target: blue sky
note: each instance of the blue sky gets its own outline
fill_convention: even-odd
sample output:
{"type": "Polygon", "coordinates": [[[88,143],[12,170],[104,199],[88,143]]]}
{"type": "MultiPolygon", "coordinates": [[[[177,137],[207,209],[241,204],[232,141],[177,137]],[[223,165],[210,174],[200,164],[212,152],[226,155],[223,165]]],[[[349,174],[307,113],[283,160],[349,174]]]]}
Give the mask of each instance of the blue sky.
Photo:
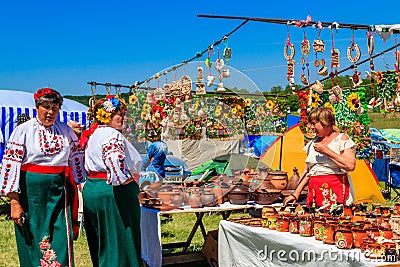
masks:
{"type": "MultiPolygon", "coordinates": [[[[314,21],[336,22],[373,25],[382,24],[400,24],[399,16],[400,2],[392,0],[380,3],[371,1],[293,1],[275,2],[263,0],[249,1],[237,0],[225,1],[219,0],[187,1],[91,1],[24,1],[2,1],[0,8],[0,89],[19,90],[33,92],[39,88],[49,86],[59,91],[64,95],[87,95],[91,93],[87,82],[94,81],[101,83],[107,82],[128,85],[144,80],[161,71],[193,57],[196,53],[203,50],[239,25],[242,21],[218,19],[198,18],[198,14],[222,15],[303,20],[310,14],[314,21]]],[[[288,33],[286,25],[255,22],[249,22],[230,37],[228,43],[232,50],[232,58],[229,63],[234,71],[239,70],[242,74],[236,78],[226,82],[230,86],[247,87],[251,84],[263,91],[277,85],[285,86],[287,82],[283,49],[288,33]]],[[[348,29],[340,29],[335,35],[335,46],[341,50],[341,66],[346,67],[351,64],[345,57],[351,39],[352,31],[348,29]]],[[[297,45],[296,62],[300,62],[299,44],[305,31],[311,42],[316,38],[316,30],[310,27],[303,29],[290,27],[292,42],[297,45]]],[[[394,58],[392,52],[375,59],[376,70],[393,69],[394,58]]],[[[355,42],[359,44],[363,55],[361,59],[367,58],[366,31],[355,31],[355,42]]],[[[375,41],[375,51],[379,52],[394,45],[394,35],[385,43],[376,36],[375,41]]],[[[325,28],[320,34],[330,50],[330,32],[325,28]]],[[[295,82],[300,84],[301,66],[297,65],[295,71],[295,82]]],[[[174,79],[174,75],[170,74],[160,79],[161,84],[174,79]]],[[[190,69],[180,68],[175,74],[178,78],[190,69]]],[[[311,81],[315,78],[316,70],[311,70],[311,81]]],[[[316,56],[310,53],[309,59],[312,63],[316,56]]],[[[100,87],[96,90],[100,93],[105,93],[104,88],[100,87]]],[[[368,63],[359,69],[368,71],[368,63]]],[[[200,64],[206,69],[204,63],[195,61],[194,66],[200,64]]],[[[325,53],[324,58],[329,59],[331,54],[325,53]]],[[[211,61],[215,61],[217,56],[214,54],[211,61]]]]}

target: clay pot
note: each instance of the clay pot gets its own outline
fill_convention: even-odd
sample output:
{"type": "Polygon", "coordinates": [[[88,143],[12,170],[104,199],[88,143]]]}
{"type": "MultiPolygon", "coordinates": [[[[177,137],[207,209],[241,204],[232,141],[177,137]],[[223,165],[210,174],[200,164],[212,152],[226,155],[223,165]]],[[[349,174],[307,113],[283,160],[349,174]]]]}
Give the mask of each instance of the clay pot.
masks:
{"type": "Polygon", "coordinates": [[[200,189],[196,187],[191,187],[189,191],[188,204],[189,202],[190,207],[195,208],[200,208],[202,204],[201,199],[200,189]]]}
{"type": "Polygon", "coordinates": [[[249,202],[250,196],[249,187],[244,185],[238,184],[237,184],[229,191],[228,196],[229,200],[232,204],[243,205],[247,203],[248,200],[249,202]]]}
{"type": "Polygon", "coordinates": [[[281,194],[279,190],[268,191],[264,189],[257,189],[253,194],[255,200],[257,204],[264,205],[272,204],[278,200],[281,194]]]}
{"type": "Polygon", "coordinates": [[[293,234],[299,234],[299,221],[300,221],[298,217],[296,216],[292,216],[294,217],[290,218],[289,223],[289,232],[293,234]]]}
{"type": "Polygon", "coordinates": [[[270,171],[268,174],[268,178],[274,186],[277,189],[282,190],[286,189],[288,183],[288,179],[287,172],[279,171],[270,171]]]}
{"type": "Polygon", "coordinates": [[[311,215],[307,214],[303,214],[305,215],[299,215],[300,222],[299,223],[299,234],[302,236],[308,237],[313,235],[313,221],[311,215]]]}
{"type": "Polygon", "coordinates": [[[336,231],[335,236],[335,244],[337,248],[342,249],[349,249],[353,247],[353,236],[352,231],[346,230],[344,229],[340,229],[336,231]]]}
{"type": "Polygon", "coordinates": [[[171,195],[171,204],[174,206],[183,206],[185,202],[185,198],[183,192],[176,192],[172,191],[174,192],[171,195]]]}
{"type": "Polygon", "coordinates": [[[276,223],[276,230],[280,232],[288,232],[289,230],[289,219],[283,216],[279,216],[279,217],[276,223]]]}
{"type": "Polygon", "coordinates": [[[321,218],[316,218],[318,219],[314,219],[313,228],[313,234],[316,240],[322,241],[323,235],[324,226],[324,222],[325,220],[321,218]]]}
{"type": "Polygon", "coordinates": [[[338,224],[329,220],[327,220],[324,224],[323,237],[322,239],[323,243],[328,244],[335,244],[335,234],[338,224]]]}
{"type": "Polygon", "coordinates": [[[363,240],[363,239],[367,237],[367,233],[366,232],[360,224],[355,224],[353,228],[352,227],[353,241],[353,246],[356,248],[360,248],[362,244],[363,240]]]}
{"type": "Polygon", "coordinates": [[[200,198],[201,200],[202,205],[208,207],[216,206],[217,205],[217,201],[218,199],[216,195],[212,192],[212,189],[211,189],[207,188],[209,189],[204,189],[203,193],[202,193],[200,198]]]}
{"type": "Polygon", "coordinates": [[[270,214],[272,215],[268,216],[267,220],[267,224],[268,228],[272,230],[276,230],[276,227],[279,216],[276,214],[270,214]]]}
{"type": "Polygon", "coordinates": [[[300,177],[298,171],[299,170],[295,167],[294,166],[293,173],[293,174],[289,180],[286,189],[291,190],[292,190],[296,189],[299,182],[300,177]]]}
{"type": "Polygon", "coordinates": [[[162,201],[162,204],[169,205],[171,204],[171,196],[173,192],[171,191],[159,191],[157,194],[159,199],[162,201]]]}

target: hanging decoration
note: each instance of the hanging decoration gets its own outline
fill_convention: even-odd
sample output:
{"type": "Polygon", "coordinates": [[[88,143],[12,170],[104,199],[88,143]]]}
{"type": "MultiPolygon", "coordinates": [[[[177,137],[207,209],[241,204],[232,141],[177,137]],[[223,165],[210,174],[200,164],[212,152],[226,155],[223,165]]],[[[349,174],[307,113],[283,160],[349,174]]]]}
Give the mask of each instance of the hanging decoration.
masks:
{"type": "Polygon", "coordinates": [[[290,25],[288,25],[288,33],[287,42],[284,47],[284,56],[287,62],[287,79],[289,82],[291,89],[294,93],[295,90],[294,75],[294,70],[295,60],[293,60],[295,54],[295,50],[294,46],[290,41],[290,25]]]}
{"type": "Polygon", "coordinates": [[[302,56],[301,61],[302,67],[301,82],[305,85],[309,85],[310,73],[309,68],[308,55],[310,51],[310,43],[306,36],[306,31],[304,30],[303,36],[304,36],[300,46],[300,48],[302,56]],[[307,75],[306,77],[305,70],[307,70],[307,75]]]}
{"type": "MultiPolygon", "coordinates": [[[[369,58],[370,65],[370,69],[371,73],[375,71],[374,63],[372,55],[374,52],[374,33],[369,31],[367,33],[367,43],[369,58]]],[[[371,79],[371,83],[372,95],[373,99],[375,96],[375,84],[374,79],[371,79]]]]}
{"type": "Polygon", "coordinates": [[[204,71],[203,67],[201,67],[200,63],[200,59],[198,62],[197,73],[196,83],[196,87],[195,91],[196,95],[201,95],[206,93],[205,85],[203,81],[204,75],[204,71]]]}
{"type": "Polygon", "coordinates": [[[213,85],[215,78],[212,74],[211,69],[212,66],[211,55],[214,53],[213,46],[210,46],[208,49],[208,56],[205,62],[206,65],[209,71],[209,73],[206,79],[207,79],[207,85],[209,88],[212,84],[213,85]]]}
{"type": "Polygon", "coordinates": [[[223,56],[225,60],[226,64],[225,68],[222,73],[223,78],[229,78],[230,76],[230,71],[228,67],[230,59],[231,59],[232,55],[232,50],[228,45],[228,38],[227,35],[224,39],[224,41],[225,47],[223,52],[223,56]]]}
{"type": "Polygon", "coordinates": [[[352,77],[353,87],[356,88],[360,86],[362,82],[362,80],[360,76],[360,72],[357,71],[357,63],[361,57],[361,51],[359,47],[354,41],[354,29],[352,32],[352,37],[350,46],[347,49],[347,57],[349,60],[349,61],[353,63],[353,68],[354,72],[352,77]],[[353,57],[353,53],[355,53],[355,54],[353,57]]]}
{"type": "Polygon", "coordinates": [[[324,57],[325,47],[325,43],[320,37],[321,32],[323,29],[322,23],[318,22],[315,27],[316,27],[317,35],[318,39],[313,42],[313,49],[315,53],[316,59],[314,63],[314,64],[317,69],[317,77],[320,76],[326,76],[328,73],[328,68],[326,67],[326,63],[324,57]],[[318,55],[319,51],[321,54],[321,59],[319,62],[318,58],[318,55]]]}
{"type": "Polygon", "coordinates": [[[218,76],[219,82],[217,89],[217,92],[225,92],[226,90],[222,82],[223,77],[222,72],[224,68],[225,65],[224,60],[222,57],[221,59],[220,50],[218,46],[218,57],[215,63],[215,67],[219,74],[218,76]]]}
{"type": "Polygon", "coordinates": [[[329,27],[331,31],[331,39],[332,43],[331,54],[331,70],[330,75],[332,82],[332,87],[336,86],[335,85],[335,76],[338,84],[338,69],[340,66],[339,60],[340,54],[340,53],[339,49],[335,48],[334,41],[334,30],[337,30],[339,27],[340,26],[336,23],[334,23],[330,26],[329,27]]]}

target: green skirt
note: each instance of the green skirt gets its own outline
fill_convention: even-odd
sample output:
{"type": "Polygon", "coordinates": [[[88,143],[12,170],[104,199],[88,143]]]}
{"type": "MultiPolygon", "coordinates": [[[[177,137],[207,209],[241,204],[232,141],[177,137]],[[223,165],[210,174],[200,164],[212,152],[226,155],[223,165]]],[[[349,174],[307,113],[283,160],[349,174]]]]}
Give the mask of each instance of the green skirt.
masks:
{"type": "Polygon", "coordinates": [[[73,237],[71,221],[71,213],[69,205],[67,205],[66,200],[65,184],[66,180],[64,174],[43,174],[21,171],[20,180],[20,188],[19,201],[25,213],[25,220],[23,226],[15,225],[15,232],[20,264],[20,266],[26,267],[51,266],[74,266],[72,246],[73,246],[73,237]]]}
{"type": "Polygon", "coordinates": [[[107,184],[105,179],[92,178],[88,178],[83,189],[84,224],[93,266],[102,266],[106,267],[113,266],[140,266],[141,237],[140,232],[140,207],[138,198],[139,188],[137,183],[133,182],[126,185],[114,186],[107,184]]]}

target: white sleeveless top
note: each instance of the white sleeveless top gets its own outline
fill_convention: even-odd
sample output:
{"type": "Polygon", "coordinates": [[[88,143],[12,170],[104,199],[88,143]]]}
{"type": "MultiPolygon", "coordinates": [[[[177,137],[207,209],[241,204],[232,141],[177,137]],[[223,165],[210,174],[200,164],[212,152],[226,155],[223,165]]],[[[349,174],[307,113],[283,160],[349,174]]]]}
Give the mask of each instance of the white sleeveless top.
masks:
{"type": "MultiPolygon", "coordinates": [[[[309,169],[309,175],[313,176],[317,175],[334,174],[342,174],[347,173],[336,165],[329,157],[325,155],[315,151],[314,145],[318,137],[316,137],[308,143],[303,149],[307,154],[306,163],[309,169]]],[[[343,133],[341,133],[331,141],[328,146],[331,150],[340,155],[340,152],[355,146],[355,144],[350,138],[347,140],[342,140],[343,133]]]]}

